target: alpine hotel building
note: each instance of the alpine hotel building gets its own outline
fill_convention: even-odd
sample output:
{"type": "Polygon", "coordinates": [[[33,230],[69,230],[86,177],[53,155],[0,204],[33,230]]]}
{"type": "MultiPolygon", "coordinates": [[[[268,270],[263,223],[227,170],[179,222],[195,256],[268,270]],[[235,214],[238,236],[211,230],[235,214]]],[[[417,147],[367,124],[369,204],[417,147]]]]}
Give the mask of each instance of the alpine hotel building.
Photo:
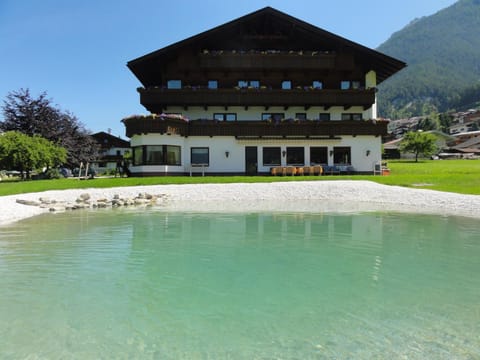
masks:
{"type": "Polygon", "coordinates": [[[151,115],[133,116],[123,119],[133,152],[132,174],[136,176],[194,174],[266,174],[276,167],[302,168],[320,164],[326,173],[342,172],[373,173],[374,165],[381,160],[381,139],[387,132],[387,122],[377,118],[376,86],[407,65],[403,62],[338,36],[271,8],[267,7],[129,62],[128,67],[143,85],[138,89],[141,103],[151,115]]]}

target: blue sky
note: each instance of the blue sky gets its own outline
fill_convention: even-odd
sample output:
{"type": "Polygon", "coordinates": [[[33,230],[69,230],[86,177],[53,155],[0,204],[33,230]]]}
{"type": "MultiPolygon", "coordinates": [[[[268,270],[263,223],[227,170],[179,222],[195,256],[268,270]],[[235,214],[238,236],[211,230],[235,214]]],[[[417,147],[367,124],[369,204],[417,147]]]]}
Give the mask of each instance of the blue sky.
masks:
{"type": "Polygon", "coordinates": [[[368,47],[375,48],[414,19],[430,15],[453,4],[456,0],[407,0],[397,1],[375,0],[338,0],[334,1],[316,0],[256,0],[229,1],[225,0],[80,0],[0,0],[0,98],[2,105],[8,92],[28,87],[34,97],[45,91],[55,104],[65,111],[70,111],[92,132],[112,130],[112,134],[125,138],[125,130],[120,120],[128,115],[149,113],[139,104],[139,97],[136,88],[141,85],[126,66],[126,62],[264,7],[270,6],[326,30],[368,47]]]}

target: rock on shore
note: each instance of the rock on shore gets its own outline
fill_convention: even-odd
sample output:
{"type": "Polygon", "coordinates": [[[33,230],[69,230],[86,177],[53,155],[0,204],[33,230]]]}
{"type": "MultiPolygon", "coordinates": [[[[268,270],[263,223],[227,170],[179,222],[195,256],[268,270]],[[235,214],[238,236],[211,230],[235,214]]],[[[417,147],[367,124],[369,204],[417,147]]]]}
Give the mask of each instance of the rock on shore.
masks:
{"type": "Polygon", "coordinates": [[[158,201],[164,197],[164,195],[154,195],[147,193],[140,193],[134,197],[122,197],[118,194],[114,194],[111,199],[104,197],[93,200],[89,193],[81,193],[75,200],[74,202],[62,200],[52,199],[48,197],[41,197],[37,200],[39,201],[31,200],[16,199],[16,203],[29,206],[36,206],[42,209],[47,209],[52,212],[83,209],[96,208],[118,207],[127,206],[150,206],[157,205],[158,201]]]}

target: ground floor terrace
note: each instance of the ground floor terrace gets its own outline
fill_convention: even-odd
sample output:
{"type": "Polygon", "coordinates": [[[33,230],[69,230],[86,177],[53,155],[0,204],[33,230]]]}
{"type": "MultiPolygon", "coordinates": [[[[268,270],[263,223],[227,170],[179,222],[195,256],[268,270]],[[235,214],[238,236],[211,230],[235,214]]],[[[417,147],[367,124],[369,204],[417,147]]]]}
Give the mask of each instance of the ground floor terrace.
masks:
{"type": "Polygon", "coordinates": [[[274,168],[283,168],[274,174],[318,174],[318,170],[311,170],[309,166],[322,166],[322,174],[336,174],[345,172],[365,174],[374,172],[375,167],[381,160],[381,140],[386,130],[386,123],[382,121],[301,121],[273,123],[258,121],[247,121],[221,122],[204,120],[186,121],[181,118],[164,118],[156,116],[127,118],[123,120],[130,138],[133,155],[132,163],[130,169],[135,176],[183,175],[259,175],[272,174],[274,168]]]}
{"type": "Polygon", "coordinates": [[[133,156],[131,170],[133,175],[142,176],[177,175],[288,175],[321,175],[348,173],[373,173],[375,164],[381,160],[380,145],[380,138],[361,136],[353,137],[349,136],[320,139],[265,139],[225,137],[198,137],[186,138],[175,135],[146,134],[132,137],[133,156]]]}

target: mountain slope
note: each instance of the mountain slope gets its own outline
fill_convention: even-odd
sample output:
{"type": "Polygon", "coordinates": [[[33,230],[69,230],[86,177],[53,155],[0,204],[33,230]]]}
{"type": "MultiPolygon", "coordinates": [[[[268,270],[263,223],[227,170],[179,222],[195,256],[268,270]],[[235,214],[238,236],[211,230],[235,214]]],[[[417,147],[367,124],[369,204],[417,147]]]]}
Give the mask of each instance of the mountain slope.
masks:
{"type": "Polygon", "coordinates": [[[445,112],[454,101],[458,101],[461,92],[480,83],[480,0],[459,0],[457,3],[430,16],[414,20],[402,30],[393,34],[386,42],[379,46],[377,50],[407,62],[408,67],[379,86],[379,111],[382,116],[393,117],[418,115],[433,108],[445,112]]]}

